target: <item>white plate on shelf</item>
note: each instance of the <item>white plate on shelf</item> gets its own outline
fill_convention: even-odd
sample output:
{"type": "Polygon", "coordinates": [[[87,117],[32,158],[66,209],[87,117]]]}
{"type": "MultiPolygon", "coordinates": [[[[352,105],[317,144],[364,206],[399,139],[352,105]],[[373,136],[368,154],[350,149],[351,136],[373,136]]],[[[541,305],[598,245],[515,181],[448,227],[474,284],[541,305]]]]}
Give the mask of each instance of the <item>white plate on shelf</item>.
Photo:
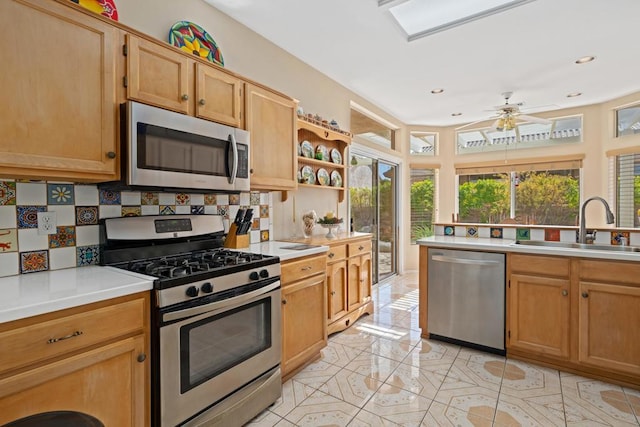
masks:
{"type": "Polygon", "coordinates": [[[336,164],[342,164],[342,157],[340,153],[336,148],[332,149],[330,153],[331,161],[336,164]]]}
{"type": "Polygon", "coordinates": [[[317,172],[318,183],[321,185],[326,186],[330,184],[330,176],[327,170],[323,168],[319,168],[317,172]]]}
{"type": "Polygon", "coordinates": [[[336,187],[341,187],[343,186],[343,182],[341,174],[337,171],[332,171],[330,178],[331,186],[336,187]]]}
{"type": "Polygon", "coordinates": [[[301,142],[300,146],[302,155],[305,157],[309,158],[313,158],[314,156],[314,152],[312,144],[309,141],[305,140],[301,142]]]}
{"type": "Polygon", "coordinates": [[[314,172],[312,167],[307,165],[301,169],[301,173],[303,181],[301,182],[308,184],[315,184],[316,180],[314,172]]]}

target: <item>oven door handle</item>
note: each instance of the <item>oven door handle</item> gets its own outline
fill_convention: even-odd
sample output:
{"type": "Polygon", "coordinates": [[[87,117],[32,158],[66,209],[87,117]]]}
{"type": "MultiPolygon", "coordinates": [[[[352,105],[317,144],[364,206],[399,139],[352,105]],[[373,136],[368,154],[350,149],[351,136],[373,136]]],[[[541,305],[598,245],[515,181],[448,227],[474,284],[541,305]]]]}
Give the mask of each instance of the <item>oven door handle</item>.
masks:
{"type": "Polygon", "coordinates": [[[229,136],[229,141],[230,141],[233,154],[233,162],[229,179],[229,184],[233,184],[235,180],[237,175],[238,165],[238,151],[237,144],[235,136],[232,132],[229,136]]]}
{"type": "Polygon", "coordinates": [[[188,308],[172,312],[164,313],[162,317],[163,322],[169,322],[177,320],[181,320],[186,318],[205,313],[214,314],[225,311],[232,307],[241,305],[255,298],[268,293],[279,288],[280,286],[280,281],[275,282],[262,288],[238,296],[213,303],[195,307],[188,308]]]}

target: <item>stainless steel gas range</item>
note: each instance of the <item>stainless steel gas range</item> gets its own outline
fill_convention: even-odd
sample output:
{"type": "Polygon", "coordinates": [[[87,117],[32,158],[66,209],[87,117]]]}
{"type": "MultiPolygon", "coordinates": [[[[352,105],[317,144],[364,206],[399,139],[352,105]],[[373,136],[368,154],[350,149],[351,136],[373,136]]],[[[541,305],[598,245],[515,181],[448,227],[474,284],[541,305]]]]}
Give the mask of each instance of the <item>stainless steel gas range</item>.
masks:
{"type": "Polygon", "coordinates": [[[278,399],[281,394],[280,262],[277,257],[233,251],[222,248],[224,233],[222,218],[216,215],[173,215],[113,218],[105,220],[102,229],[102,264],[158,277],[154,282],[151,336],[152,426],[241,426],[278,399]]]}

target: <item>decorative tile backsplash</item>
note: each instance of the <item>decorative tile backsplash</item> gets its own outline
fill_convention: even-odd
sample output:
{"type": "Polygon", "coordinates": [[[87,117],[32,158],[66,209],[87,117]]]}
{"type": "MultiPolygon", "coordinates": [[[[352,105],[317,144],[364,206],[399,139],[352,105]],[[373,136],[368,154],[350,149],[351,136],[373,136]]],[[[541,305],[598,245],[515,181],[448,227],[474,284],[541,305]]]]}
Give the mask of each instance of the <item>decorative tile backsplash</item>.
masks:
{"type": "Polygon", "coordinates": [[[270,193],[251,192],[236,194],[203,194],[127,191],[108,191],[100,189],[95,185],[47,182],[17,182],[10,180],[0,180],[0,276],[8,276],[17,274],[97,264],[100,256],[99,237],[99,219],[126,216],[188,214],[222,214],[226,220],[233,219],[240,208],[253,208],[255,215],[250,234],[251,243],[269,240],[273,233],[272,202],[270,193]],[[56,233],[48,235],[38,235],[37,230],[37,212],[56,212],[56,233]]]}

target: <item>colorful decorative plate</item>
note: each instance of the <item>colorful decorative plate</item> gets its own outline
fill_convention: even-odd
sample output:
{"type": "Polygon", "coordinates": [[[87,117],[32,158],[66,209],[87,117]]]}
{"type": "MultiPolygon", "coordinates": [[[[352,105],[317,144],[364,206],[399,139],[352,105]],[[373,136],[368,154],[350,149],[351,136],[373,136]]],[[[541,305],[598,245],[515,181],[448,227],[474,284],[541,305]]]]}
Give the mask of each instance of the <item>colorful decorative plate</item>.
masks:
{"type": "Polygon", "coordinates": [[[323,145],[318,145],[316,148],[316,153],[315,158],[318,160],[328,161],[329,160],[328,149],[323,145]]]}
{"type": "Polygon", "coordinates": [[[330,155],[332,162],[338,164],[342,164],[342,157],[340,153],[337,149],[336,150],[335,148],[331,150],[330,155]]]}
{"type": "Polygon", "coordinates": [[[101,15],[109,18],[115,21],[118,21],[118,14],[116,6],[113,0],[70,0],[73,2],[85,8],[101,15]]]}
{"type": "Polygon", "coordinates": [[[330,181],[330,177],[329,174],[327,170],[323,168],[319,168],[317,172],[318,183],[321,185],[325,186],[329,185],[330,181]]]}
{"type": "Polygon", "coordinates": [[[303,157],[312,158],[315,156],[313,154],[314,152],[312,144],[309,141],[305,140],[300,144],[302,153],[303,157]]]}
{"type": "Polygon", "coordinates": [[[216,43],[208,33],[198,25],[188,21],[177,21],[171,28],[169,34],[169,43],[185,51],[193,54],[199,57],[204,58],[217,65],[224,66],[224,62],[222,54],[216,43]]]}
{"type": "Polygon", "coordinates": [[[308,166],[304,166],[301,170],[302,177],[303,179],[303,183],[310,184],[315,184],[315,175],[312,167],[307,165],[308,166]]]}
{"type": "Polygon", "coordinates": [[[343,183],[342,177],[340,173],[337,171],[332,171],[330,177],[331,182],[331,186],[336,187],[342,187],[343,183]]]}

